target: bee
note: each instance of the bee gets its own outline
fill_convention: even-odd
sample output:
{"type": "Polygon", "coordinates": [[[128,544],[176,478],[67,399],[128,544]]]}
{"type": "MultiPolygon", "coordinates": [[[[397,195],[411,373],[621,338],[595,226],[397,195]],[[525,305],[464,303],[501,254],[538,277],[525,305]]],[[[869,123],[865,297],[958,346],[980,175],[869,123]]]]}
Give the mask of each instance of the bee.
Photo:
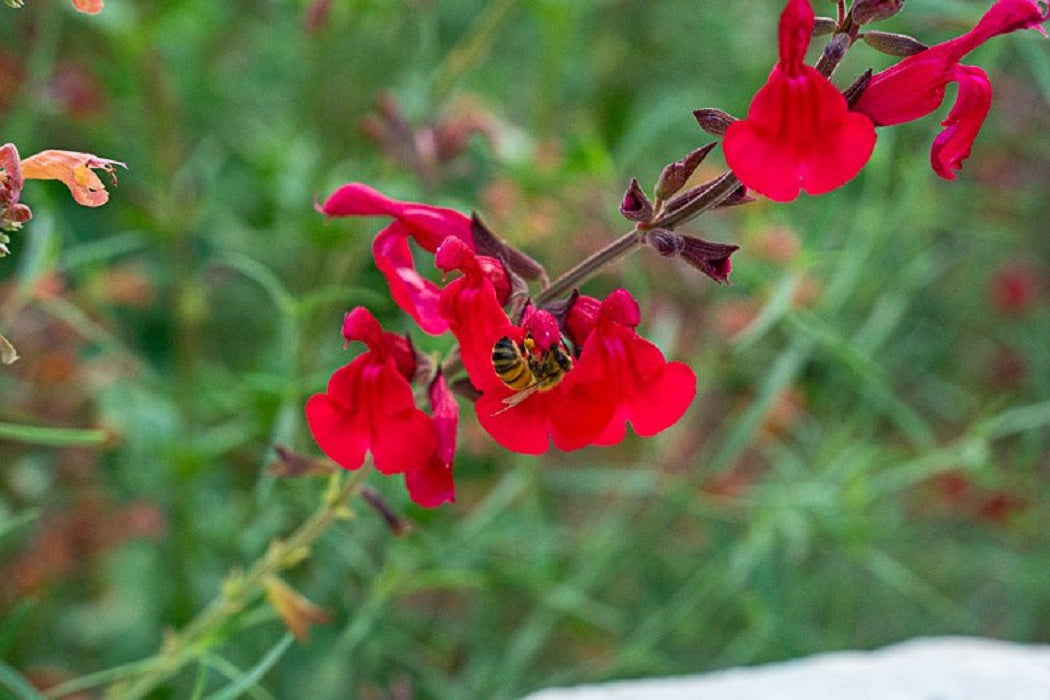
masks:
{"type": "Polygon", "coordinates": [[[539,349],[531,336],[526,336],[522,342],[516,342],[508,337],[502,337],[493,345],[491,357],[493,367],[501,381],[516,392],[502,400],[507,406],[496,414],[500,413],[517,405],[534,393],[549,391],[557,385],[572,368],[573,364],[572,356],[561,340],[546,350],[539,349]]]}

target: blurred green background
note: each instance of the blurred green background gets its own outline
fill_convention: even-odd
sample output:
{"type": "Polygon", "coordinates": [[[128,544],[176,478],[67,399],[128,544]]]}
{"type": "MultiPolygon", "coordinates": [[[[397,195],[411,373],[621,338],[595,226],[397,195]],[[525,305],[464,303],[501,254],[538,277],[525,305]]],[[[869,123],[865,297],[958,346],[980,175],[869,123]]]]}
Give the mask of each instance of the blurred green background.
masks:
{"type": "MultiPolygon", "coordinates": [[[[345,181],[361,180],[390,195],[481,212],[489,226],[558,273],[629,228],[616,211],[630,177],[651,185],[664,164],[707,142],[690,110],[711,105],[741,116],[774,62],[777,2],[578,0],[285,0],[107,0],[103,14],[86,17],[59,0],[28,0],[23,10],[0,8],[0,140],[15,142],[24,157],[48,147],[87,151],[129,163],[105,208],[79,209],[59,183],[29,182],[21,197],[36,212],[0,264],[0,330],[23,355],[0,376],[0,561],[0,686],[16,696],[106,669],[119,681],[213,598],[231,568],[246,567],[318,506],[325,479],[278,479],[266,471],[276,443],[317,455],[301,414],[304,400],[359,351],[341,349],[340,316],[359,303],[427,350],[447,350],[448,339],[423,337],[394,306],[369,254],[380,220],[323,220],[312,205],[345,181]],[[18,425],[104,431],[35,434],[18,425]]],[[[456,466],[458,502],[429,512],[410,503],[400,479],[367,479],[415,529],[396,538],[361,500],[285,579],[332,615],[298,644],[261,600],[219,631],[216,644],[158,690],[158,698],[244,691],[250,697],[511,697],[548,685],[701,671],[847,648],[869,648],[918,635],[962,634],[1050,642],[1050,502],[1050,236],[1050,54],[1045,38],[1026,31],[995,40],[969,58],[992,75],[997,99],[969,160],[955,183],[938,179],[927,164],[937,116],[880,133],[875,156],[858,178],[835,193],[782,206],[763,201],[705,216],[687,230],[739,246],[730,287],[720,287],[681,264],[641,251],[584,286],[593,296],[626,285],[642,303],[642,333],[696,370],[701,391],[686,418],[657,438],[532,458],[506,453],[487,438],[464,405],[456,466]]],[[[969,29],[989,2],[928,0],[879,27],[935,43],[969,29]]],[[[891,61],[859,45],[840,68],[838,84],[891,61]]]]}

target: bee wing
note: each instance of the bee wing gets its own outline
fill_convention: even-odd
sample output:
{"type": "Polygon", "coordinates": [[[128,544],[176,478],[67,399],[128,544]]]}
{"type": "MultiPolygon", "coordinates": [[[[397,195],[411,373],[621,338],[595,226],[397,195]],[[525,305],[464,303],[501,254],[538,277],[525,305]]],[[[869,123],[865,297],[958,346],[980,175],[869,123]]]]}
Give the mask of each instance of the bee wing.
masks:
{"type": "Polygon", "coordinates": [[[501,414],[516,406],[533,394],[539,390],[540,386],[537,384],[532,384],[522,390],[508,396],[502,400],[506,406],[492,414],[493,416],[501,414]]]}

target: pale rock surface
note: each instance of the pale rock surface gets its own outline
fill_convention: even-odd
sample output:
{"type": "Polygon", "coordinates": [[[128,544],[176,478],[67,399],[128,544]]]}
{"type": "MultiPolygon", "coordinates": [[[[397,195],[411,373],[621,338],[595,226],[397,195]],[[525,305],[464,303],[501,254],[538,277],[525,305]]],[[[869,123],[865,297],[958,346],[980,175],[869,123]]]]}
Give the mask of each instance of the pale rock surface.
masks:
{"type": "Polygon", "coordinates": [[[605,684],[543,690],[528,696],[526,700],[677,700],[681,699],[724,700],[838,700],[1050,700],[1050,645],[1026,645],[990,639],[962,637],[918,638],[873,651],[848,651],[825,653],[806,658],[748,668],[737,668],[692,676],[617,682],[605,684]]]}

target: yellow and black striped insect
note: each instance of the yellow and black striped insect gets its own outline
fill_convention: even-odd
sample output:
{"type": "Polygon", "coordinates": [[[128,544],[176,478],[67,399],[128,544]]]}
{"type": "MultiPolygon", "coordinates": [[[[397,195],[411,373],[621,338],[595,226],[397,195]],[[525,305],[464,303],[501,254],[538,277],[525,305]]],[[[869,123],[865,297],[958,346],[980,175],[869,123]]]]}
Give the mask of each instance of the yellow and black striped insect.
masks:
{"type": "Polygon", "coordinates": [[[516,342],[508,337],[501,338],[493,345],[491,357],[493,367],[501,381],[508,387],[516,392],[502,400],[509,409],[535,393],[548,391],[556,386],[572,368],[573,364],[572,356],[562,341],[552,345],[546,350],[539,349],[534,341],[529,335],[522,342],[516,342]]]}

